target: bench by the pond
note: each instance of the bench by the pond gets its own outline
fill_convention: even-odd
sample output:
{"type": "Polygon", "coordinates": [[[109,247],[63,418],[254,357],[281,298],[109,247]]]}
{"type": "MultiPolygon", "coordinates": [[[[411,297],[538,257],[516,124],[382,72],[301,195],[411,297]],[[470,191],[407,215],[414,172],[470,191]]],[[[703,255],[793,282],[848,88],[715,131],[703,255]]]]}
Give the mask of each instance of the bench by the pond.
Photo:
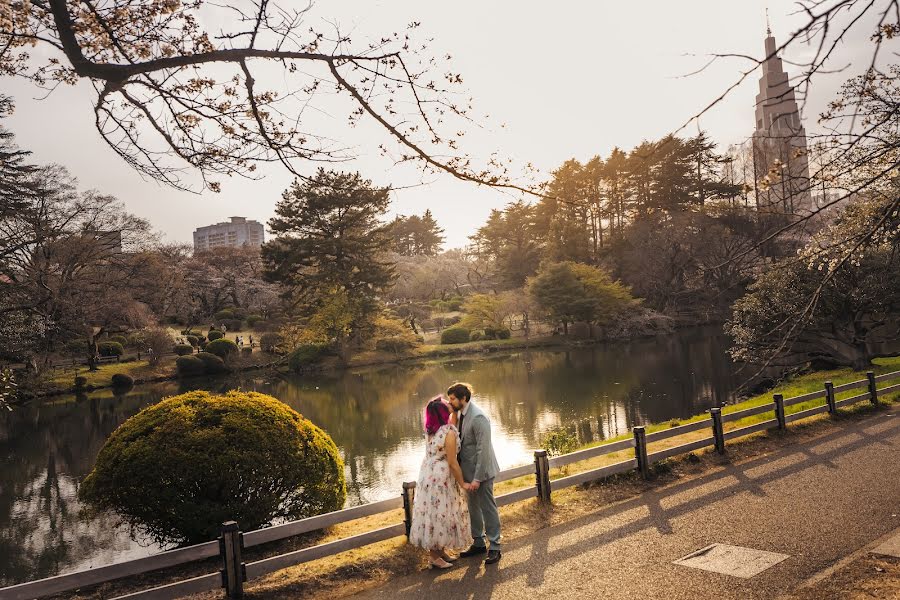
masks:
{"type": "MultiPolygon", "coordinates": [[[[219,540],[163,552],[147,557],[25,583],[0,589],[0,600],[27,600],[71,591],[139,574],[220,556],[224,564],[221,571],[121,596],[117,599],[165,600],[224,587],[228,597],[241,597],[244,582],[292,566],[408,534],[414,499],[415,483],[404,483],[402,493],[397,497],[258,530],[241,533],[236,522],[225,523],[219,540]],[[348,537],[247,563],[240,558],[243,549],[327,528],[341,523],[400,509],[404,508],[404,521],[348,537]]],[[[724,454],[727,441],[769,429],[786,429],[788,423],[826,412],[833,414],[840,408],[864,401],[877,404],[879,396],[900,391],[900,383],[878,389],[877,384],[900,378],[900,371],[877,376],[869,372],[866,379],[836,386],[826,381],[822,390],[787,399],[775,394],[771,403],[727,413],[718,408],[711,409],[709,418],[649,433],[642,427],[634,427],[630,438],[550,458],[545,450],[536,450],[534,463],[502,471],[494,481],[499,482],[534,475],[535,485],[496,497],[500,506],[535,497],[549,503],[552,491],[635,470],[649,478],[651,464],[709,446],[724,454]],[[624,451],[633,451],[633,457],[598,468],[550,481],[550,469],[624,451]],[[648,451],[647,445],[702,430],[709,430],[710,436],[653,452],[648,451]],[[725,423],[772,412],[774,418],[725,432],[725,423]],[[823,399],[825,403],[793,414],[787,408],[801,403],[823,399]],[[837,401],[838,394],[865,387],[864,392],[837,401]]]]}

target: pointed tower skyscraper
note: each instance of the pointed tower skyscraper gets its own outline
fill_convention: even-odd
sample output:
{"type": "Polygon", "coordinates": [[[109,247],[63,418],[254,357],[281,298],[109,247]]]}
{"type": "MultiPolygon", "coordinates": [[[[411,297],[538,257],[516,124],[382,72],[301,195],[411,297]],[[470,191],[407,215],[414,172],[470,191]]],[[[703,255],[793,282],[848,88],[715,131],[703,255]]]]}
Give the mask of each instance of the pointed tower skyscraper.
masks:
{"type": "Polygon", "coordinates": [[[759,205],[762,210],[792,214],[805,213],[811,206],[810,184],[806,132],[801,120],[794,90],[780,58],[776,54],[777,44],[768,27],[765,42],[765,54],[756,102],[755,114],[756,126],[753,138],[755,168],[758,180],[764,180],[769,184],[759,195],[759,205]]]}

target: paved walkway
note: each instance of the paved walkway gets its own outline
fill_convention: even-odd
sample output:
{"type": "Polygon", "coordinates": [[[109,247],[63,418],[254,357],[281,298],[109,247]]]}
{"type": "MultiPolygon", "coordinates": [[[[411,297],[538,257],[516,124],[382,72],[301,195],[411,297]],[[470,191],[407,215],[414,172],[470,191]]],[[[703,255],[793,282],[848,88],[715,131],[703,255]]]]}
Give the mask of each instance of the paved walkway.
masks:
{"type": "Polygon", "coordinates": [[[427,571],[403,578],[353,597],[363,599],[479,599],[510,600],[598,598],[687,599],[706,598],[775,599],[803,585],[818,573],[900,527],[900,415],[896,409],[860,420],[842,422],[842,429],[698,477],[680,481],[508,543],[499,568],[483,566],[480,561],[464,558],[456,568],[443,572],[427,571]],[[730,544],[790,555],[786,560],[747,580],[672,564],[675,560],[714,543],[730,544]]]}

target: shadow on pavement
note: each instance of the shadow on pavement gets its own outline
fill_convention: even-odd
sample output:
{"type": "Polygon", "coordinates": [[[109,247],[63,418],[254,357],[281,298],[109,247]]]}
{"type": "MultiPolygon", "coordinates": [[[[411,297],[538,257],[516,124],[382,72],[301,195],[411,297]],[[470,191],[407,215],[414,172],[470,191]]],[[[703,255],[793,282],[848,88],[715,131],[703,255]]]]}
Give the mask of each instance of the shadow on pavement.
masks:
{"type": "Polygon", "coordinates": [[[885,421],[866,421],[850,427],[823,435],[801,445],[793,444],[738,464],[725,464],[706,474],[659,488],[650,487],[639,495],[562,524],[540,530],[504,545],[504,556],[514,550],[531,547],[528,560],[512,564],[487,567],[479,561],[462,559],[457,568],[449,572],[430,572],[405,577],[403,589],[370,590],[372,596],[390,595],[392,600],[465,598],[475,600],[490,599],[495,585],[524,577],[526,590],[543,584],[548,565],[578,557],[585,552],[651,528],[665,535],[677,533],[671,523],[672,519],[702,510],[737,493],[745,492],[758,496],[766,496],[763,485],[814,467],[837,468],[832,459],[865,446],[875,444],[896,448],[896,444],[883,437],[900,432],[900,425],[885,421]],[[550,550],[551,541],[569,536],[587,526],[643,507],[645,515],[609,529],[598,535],[567,545],[558,543],[550,550]],[[750,471],[759,470],[776,461],[784,458],[800,458],[787,466],[776,466],[763,474],[749,475],[750,471]],[[665,501],[677,496],[692,493],[690,498],[669,508],[664,507],[665,501]],[[874,436],[862,429],[882,426],[874,436]],[[716,487],[709,484],[721,483],[724,478],[732,480],[716,487]],[[832,444],[846,436],[846,443],[832,444]],[[701,490],[705,485],[715,489],[701,490]]]}

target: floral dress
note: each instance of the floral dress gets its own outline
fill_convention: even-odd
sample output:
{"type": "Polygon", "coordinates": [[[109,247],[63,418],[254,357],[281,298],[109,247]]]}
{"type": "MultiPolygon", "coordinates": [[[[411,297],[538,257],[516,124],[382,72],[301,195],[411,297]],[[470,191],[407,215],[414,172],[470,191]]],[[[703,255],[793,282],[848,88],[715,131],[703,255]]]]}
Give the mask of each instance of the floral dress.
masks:
{"type": "Polygon", "coordinates": [[[426,446],[426,455],[421,468],[415,491],[412,521],[409,539],[410,544],[427,550],[440,549],[466,549],[472,542],[465,491],[460,487],[450,471],[445,452],[445,443],[448,432],[457,432],[456,426],[444,425],[433,435],[428,438],[426,446]]]}

